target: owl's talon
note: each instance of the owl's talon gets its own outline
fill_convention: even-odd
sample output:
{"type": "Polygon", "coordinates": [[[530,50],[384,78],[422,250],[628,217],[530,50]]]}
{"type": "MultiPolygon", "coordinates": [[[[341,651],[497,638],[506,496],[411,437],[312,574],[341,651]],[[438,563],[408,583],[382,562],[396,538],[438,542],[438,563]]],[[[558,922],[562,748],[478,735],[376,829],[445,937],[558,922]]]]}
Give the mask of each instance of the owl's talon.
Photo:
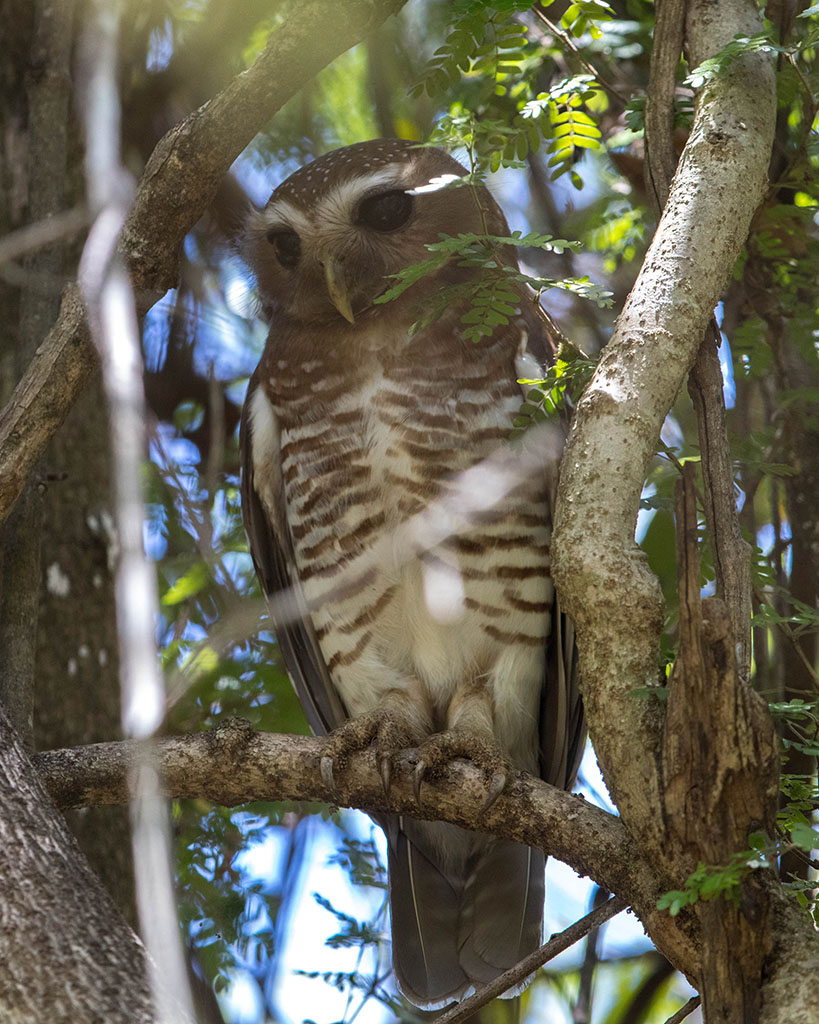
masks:
{"type": "Polygon", "coordinates": [[[507,777],[505,772],[496,772],[492,777],[488,786],[486,796],[481,808],[481,814],[490,808],[505,789],[507,781],[507,777]]]}
{"type": "Polygon", "coordinates": [[[325,755],[320,758],[320,775],[325,788],[333,792],[335,791],[335,785],[333,769],[333,758],[325,755]]]}
{"type": "Polygon", "coordinates": [[[421,785],[423,781],[427,766],[423,760],[420,760],[415,767],[413,774],[413,790],[416,801],[420,806],[421,798],[421,785]]]}

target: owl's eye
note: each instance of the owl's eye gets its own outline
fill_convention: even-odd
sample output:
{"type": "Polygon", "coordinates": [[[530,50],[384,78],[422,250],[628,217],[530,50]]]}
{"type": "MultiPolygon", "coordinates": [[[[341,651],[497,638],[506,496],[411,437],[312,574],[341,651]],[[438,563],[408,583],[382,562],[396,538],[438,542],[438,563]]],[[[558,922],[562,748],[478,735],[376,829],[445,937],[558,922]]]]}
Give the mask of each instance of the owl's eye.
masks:
{"type": "Polygon", "coordinates": [[[404,191],[394,190],[369,196],[362,200],[357,212],[356,223],[362,226],[381,232],[388,232],[396,230],[404,225],[408,221],[413,209],[413,198],[404,191]]]}
{"type": "Polygon", "coordinates": [[[281,265],[289,270],[295,268],[299,261],[301,248],[299,235],[295,232],[272,229],[267,234],[267,239],[273,247],[277,258],[281,265]]]}

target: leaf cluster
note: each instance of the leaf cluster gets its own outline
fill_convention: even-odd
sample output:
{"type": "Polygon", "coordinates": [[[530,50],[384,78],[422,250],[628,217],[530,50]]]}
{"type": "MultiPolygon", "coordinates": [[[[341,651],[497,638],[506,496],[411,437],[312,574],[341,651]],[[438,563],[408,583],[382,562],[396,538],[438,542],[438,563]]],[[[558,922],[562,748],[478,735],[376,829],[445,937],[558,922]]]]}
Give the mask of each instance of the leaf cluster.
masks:
{"type": "MultiPolygon", "coordinates": [[[[502,250],[526,247],[559,253],[578,249],[579,243],[536,233],[525,234],[517,231],[508,236],[468,233],[452,236],[440,235],[440,241],[426,245],[431,254],[430,258],[405,268],[392,276],[397,282],[374,301],[382,303],[396,299],[424,277],[442,271],[448,264],[478,272],[461,281],[442,286],[414,326],[414,330],[421,329],[436,321],[446,310],[465,307],[460,316],[464,337],[475,342],[490,335],[500,326],[507,326],[518,311],[527,286],[538,294],[549,288],[562,288],[604,305],[610,301],[609,293],[591,283],[587,277],[558,279],[535,277],[522,273],[502,250]]],[[[471,176],[453,182],[456,187],[471,183],[471,176]]]]}
{"type": "Polygon", "coordinates": [[[532,386],[513,421],[515,428],[509,437],[516,441],[528,430],[537,425],[545,423],[556,416],[561,409],[566,410],[567,405],[576,401],[591,379],[596,366],[596,360],[586,358],[577,350],[561,345],[554,365],[550,367],[545,377],[537,379],[520,379],[518,383],[532,386]]]}
{"type": "Polygon", "coordinates": [[[681,910],[698,902],[726,898],[739,907],[740,893],[740,884],[751,870],[770,869],[769,844],[763,835],[755,834],[750,837],[750,849],[735,854],[726,866],[708,866],[701,862],[687,878],[683,889],[666,892],[657,902],[657,909],[668,910],[672,917],[677,915],[681,910]]]}

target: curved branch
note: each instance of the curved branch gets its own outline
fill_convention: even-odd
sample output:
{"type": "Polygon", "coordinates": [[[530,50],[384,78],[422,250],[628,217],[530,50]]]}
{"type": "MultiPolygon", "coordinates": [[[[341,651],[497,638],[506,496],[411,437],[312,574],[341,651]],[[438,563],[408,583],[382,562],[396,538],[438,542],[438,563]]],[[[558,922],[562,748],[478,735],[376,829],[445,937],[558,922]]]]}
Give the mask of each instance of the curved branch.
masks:
{"type": "MultiPolygon", "coordinates": [[[[303,0],[273,33],[265,49],[250,69],[237,76],[223,91],[167,133],[157,145],[143,173],[124,235],[123,252],[129,263],[139,305],[144,311],[176,282],[177,255],[185,235],[208,206],[230,166],[260,128],[327,63],[363,39],[404,4],[403,0],[303,0]]],[[[80,299],[72,286],[65,295],[60,314],[0,418],[0,522],[4,521],[28,476],[97,362],[80,299]]]]}
{"type": "MultiPolygon", "coordinates": [[[[233,719],[211,732],[159,739],[153,747],[158,767],[171,798],[206,798],[229,807],[257,800],[318,801],[375,812],[391,812],[444,821],[539,847],[623,898],[633,907],[663,953],[690,976],[696,975],[695,933],[687,934],[668,914],[656,910],[657,897],[664,891],[650,864],[642,860],[617,817],[522,772],[488,810],[482,811],[486,793],[484,775],[470,763],[455,761],[436,780],[424,783],[420,809],[413,792],[413,772],[417,759],[411,751],[400,755],[394,768],[389,798],[385,794],[373,751],[351,755],[332,792],[323,783],[319,767],[322,738],[257,733],[243,720],[233,719]]],[[[130,742],[111,742],[36,754],[32,759],[53,799],[62,808],[127,802],[127,776],[137,751],[130,742]]]]}
{"type": "MultiPolygon", "coordinates": [[[[578,407],[562,466],[553,546],[553,570],[563,604],[576,622],[580,647],[584,697],[592,738],[606,781],[627,826],[660,868],[673,869],[674,845],[665,843],[660,799],[661,777],[657,764],[662,716],[660,701],[635,698],[631,691],[658,683],[657,651],[664,608],[659,587],[633,540],[641,490],[666,415],[679,392],[764,191],[775,120],[775,92],[772,62],[764,55],[746,54],[705,85],[692,131],[671,186],[668,202],[642,269],[593,380],[578,407]]],[[[689,5],[687,33],[689,60],[693,65],[712,55],[737,34],[762,30],[754,0],[734,0],[717,5],[700,0],[689,5]]]]}

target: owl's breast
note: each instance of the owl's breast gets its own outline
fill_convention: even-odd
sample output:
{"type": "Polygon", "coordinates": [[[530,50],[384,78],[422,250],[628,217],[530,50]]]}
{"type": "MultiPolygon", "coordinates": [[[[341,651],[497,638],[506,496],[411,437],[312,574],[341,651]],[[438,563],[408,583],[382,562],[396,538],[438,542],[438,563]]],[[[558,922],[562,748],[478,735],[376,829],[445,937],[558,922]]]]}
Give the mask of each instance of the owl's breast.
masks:
{"type": "Polygon", "coordinates": [[[461,368],[453,380],[452,367],[380,366],[352,387],[323,378],[306,402],[302,393],[291,403],[280,385],[276,405],[281,428],[281,469],[289,523],[298,570],[325,660],[352,715],[374,706],[383,690],[418,678],[429,688],[443,711],[452,692],[465,673],[488,676],[504,661],[509,664],[496,686],[523,675],[539,685],[552,596],[549,563],[550,516],[542,478],[528,470],[505,484],[496,496],[488,492],[497,476],[483,465],[514,467],[516,455],[506,442],[521,398],[513,373],[478,364],[461,368]]]}

